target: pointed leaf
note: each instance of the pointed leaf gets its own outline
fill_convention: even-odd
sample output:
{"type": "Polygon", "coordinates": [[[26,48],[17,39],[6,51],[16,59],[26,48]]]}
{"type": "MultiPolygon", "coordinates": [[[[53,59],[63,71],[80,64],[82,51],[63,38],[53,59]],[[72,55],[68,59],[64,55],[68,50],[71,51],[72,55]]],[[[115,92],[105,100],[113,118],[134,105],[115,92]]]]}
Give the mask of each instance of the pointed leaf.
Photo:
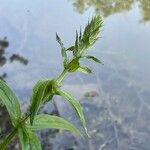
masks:
{"type": "Polygon", "coordinates": [[[42,150],[40,142],[38,138],[31,130],[32,129],[26,128],[22,129],[24,128],[20,128],[18,129],[19,139],[21,144],[22,150],[42,150]]]}
{"type": "Polygon", "coordinates": [[[60,44],[61,48],[61,53],[64,60],[64,67],[67,65],[68,61],[66,50],[63,43],[61,39],[56,32],[56,41],[60,44]]]}
{"type": "Polygon", "coordinates": [[[88,59],[90,59],[98,63],[99,63],[103,64],[99,59],[93,56],[92,56],[89,55],[85,57],[88,59]]]}
{"type": "Polygon", "coordinates": [[[67,66],[68,72],[74,72],[80,67],[79,60],[80,59],[76,58],[72,60],[67,66]]]}
{"type": "Polygon", "coordinates": [[[89,21],[85,28],[83,34],[81,28],[80,29],[80,33],[78,34],[77,30],[76,33],[76,39],[73,46],[70,47],[66,50],[69,50],[73,52],[73,56],[76,57],[80,57],[84,56],[87,52],[87,49],[93,46],[96,41],[97,41],[99,37],[98,36],[102,27],[103,23],[102,19],[100,16],[96,16],[92,18],[90,22],[89,21]]]}
{"type": "Polygon", "coordinates": [[[29,126],[30,129],[34,130],[38,130],[47,128],[51,128],[65,130],[69,130],[67,131],[74,133],[72,134],[80,135],[80,131],[70,122],[61,117],[51,115],[45,114],[39,114],[41,115],[36,115],[33,122],[32,126],[29,126]]]}
{"type": "Polygon", "coordinates": [[[79,41],[78,32],[76,30],[76,37],[75,44],[75,48],[73,52],[73,56],[75,56],[76,57],[79,50],[79,41]]]}
{"type": "Polygon", "coordinates": [[[73,46],[70,47],[66,50],[73,51],[75,50],[75,47],[73,46]]]}
{"type": "Polygon", "coordinates": [[[86,42],[86,49],[87,48],[92,47],[90,46],[94,46],[93,45],[96,41],[98,39],[98,35],[100,31],[100,29],[102,26],[103,22],[101,17],[99,16],[95,16],[95,18],[94,16],[90,22],[89,22],[85,28],[83,35],[83,39],[82,40],[86,42]],[[86,41],[88,40],[88,44],[86,41]]]}
{"type": "Polygon", "coordinates": [[[94,16],[90,22],[89,21],[85,28],[83,33],[82,33],[80,28],[80,35],[78,39],[79,39],[78,42],[78,52],[77,56],[81,56],[81,57],[85,54],[87,53],[87,49],[93,46],[96,41],[97,41],[99,33],[103,23],[102,18],[99,16],[95,16],[95,18],[94,16]]]}
{"type": "Polygon", "coordinates": [[[30,120],[32,124],[34,117],[37,113],[39,109],[40,106],[46,102],[52,99],[53,95],[53,91],[54,81],[52,80],[46,80],[42,81],[38,81],[33,88],[32,96],[31,99],[30,114],[30,120]]]}
{"type": "Polygon", "coordinates": [[[79,117],[82,124],[84,128],[86,133],[87,133],[87,129],[85,120],[84,115],[80,102],[78,100],[77,101],[75,97],[70,94],[59,89],[57,89],[57,94],[65,98],[71,105],[72,106],[79,117]]]}
{"type": "Polygon", "coordinates": [[[86,74],[88,74],[92,72],[90,68],[86,67],[81,67],[81,65],[78,69],[78,71],[82,72],[86,74]]]}
{"type": "Polygon", "coordinates": [[[20,105],[18,99],[11,89],[10,89],[4,81],[0,80],[0,100],[3,105],[5,105],[10,116],[13,126],[15,126],[16,127],[21,118],[21,114],[20,105]]]}
{"type": "Polygon", "coordinates": [[[80,26],[80,30],[79,41],[82,39],[82,30],[80,26]]]}

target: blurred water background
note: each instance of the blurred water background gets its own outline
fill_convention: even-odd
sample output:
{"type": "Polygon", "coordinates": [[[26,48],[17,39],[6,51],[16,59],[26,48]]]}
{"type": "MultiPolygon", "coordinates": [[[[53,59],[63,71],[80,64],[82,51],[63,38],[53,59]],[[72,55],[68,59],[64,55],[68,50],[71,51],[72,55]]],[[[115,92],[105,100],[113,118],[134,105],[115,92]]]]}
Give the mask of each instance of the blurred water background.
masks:
{"type": "MultiPolygon", "coordinates": [[[[96,44],[89,52],[104,61],[104,66],[99,65],[92,63],[86,62],[93,70],[93,74],[87,76],[79,73],[74,74],[67,77],[64,83],[64,88],[74,94],[81,102],[84,108],[90,134],[92,139],[83,139],[74,137],[68,133],[56,132],[53,137],[45,133],[42,138],[44,150],[125,150],[150,150],[150,70],[150,0],[60,0],[32,0],[34,1],[26,0],[6,0],[4,1],[0,0],[0,40],[6,37],[9,42],[8,48],[0,51],[0,75],[15,91],[21,100],[23,110],[25,111],[29,103],[29,98],[31,94],[31,89],[37,80],[50,77],[52,78],[59,74],[62,70],[62,60],[59,47],[55,40],[56,31],[62,37],[65,44],[69,46],[74,42],[76,29],[84,27],[88,20],[96,14],[102,15],[104,19],[104,25],[99,40],[96,44]]],[[[78,121],[71,108],[58,97],[55,100],[60,114],[66,117],[78,125],[78,121]]]]}

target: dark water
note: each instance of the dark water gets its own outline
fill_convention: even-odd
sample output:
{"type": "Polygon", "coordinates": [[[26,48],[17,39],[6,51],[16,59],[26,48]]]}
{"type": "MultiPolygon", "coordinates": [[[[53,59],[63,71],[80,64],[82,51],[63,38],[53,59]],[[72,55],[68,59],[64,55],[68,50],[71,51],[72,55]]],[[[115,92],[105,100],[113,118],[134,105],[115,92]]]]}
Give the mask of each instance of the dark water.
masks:
{"type": "MultiPolygon", "coordinates": [[[[150,150],[150,145],[149,141],[150,137],[150,66],[150,0],[96,0],[58,0],[44,1],[40,0],[32,1],[7,0],[1,1],[0,10],[0,40],[6,36],[10,46],[4,51],[0,53],[0,74],[11,86],[17,93],[21,99],[23,108],[26,108],[33,84],[38,80],[42,78],[53,77],[59,73],[62,69],[60,52],[59,47],[55,41],[55,33],[57,32],[64,40],[66,45],[71,44],[74,40],[75,34],[75,30],[85,25],[89,18],[96,14],[101,14],[104,18],[104,26],[102,31],[100,40],[95,45],[90,52],[101,59],[106,65],[102,66],[90,64],[93,69],[93,74],[88,76],[80,74],[76,74],[67,78],[65,84],[64,88],[69,90],[78,97],[85,108],[86,117],[88,122],[90,133],[93,137],[89,140],[85,140],[72,137],[71,135],[59,133],[52,141],[54,150],[74,149],[105,150],[150,150]],[[98,93],[98,96],[91,98],[85,98],[83,93],[94,91],[98,93]],[[65,135],[66,140],[63,139],[65,135]]],[[[66,104],[62,103],[57,98],[59,110],[62,115],[69,117],[68,110],[73,114],[66,104]],[[63,107],[67,108],[65,112],[63,107]]],[[[75,120],[74,115],[69,119],[75,120]]]]}

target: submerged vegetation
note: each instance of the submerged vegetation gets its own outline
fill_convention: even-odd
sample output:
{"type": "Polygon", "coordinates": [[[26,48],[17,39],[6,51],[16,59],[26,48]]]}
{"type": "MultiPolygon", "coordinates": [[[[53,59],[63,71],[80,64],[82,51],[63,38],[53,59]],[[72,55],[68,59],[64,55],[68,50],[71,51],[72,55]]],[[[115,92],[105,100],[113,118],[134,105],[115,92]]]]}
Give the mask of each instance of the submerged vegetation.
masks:
{"type": "Polygon", "coordinates": [[[0,144],[0,150],[5,150],[10,143],[11,143],[14,138],[18,136],[21,144],[22,150],[26,150],[30,149],[35,150],[41,150],[41,144],[39,139],[35,132],[37,130],[48,128],[53,128],[65,130],[69,131],[76,135],[88,135],[86,124],[82,107],[78,100],[73,96],[69,93],[61,89],[63,79],[70,73],[76,72],[91,73],[91,69],[86,66],[82,66],[80,62],[81,59],[89,59],[102,64],[102,62],[97,58],[88,54],[88,49],[93,46],[98,39],[99,34],[102,26],[102,18],[99,16],[95,16],[86,26],[84,30],[76,31],[76,36],[74,44],[68,48],[65,47],[60,37],[56,33],[56,41],[60,44],[62,57],[63,57],[63,70],[61,74],[57,77],[53,79],[41,80],[36,83],[33,88],[32,93],[31,99],[31,103],[29,107],[29,111],[26,115],[22,114],[18,98],[11,89],[4,81],[0,80],[0,103],[6,107],[10,117],[13,129],[4,139],[0,144]],[[84,130],[78,128],[70,122],[63,118],[58,116],[46,114],[39,114],[40,107],[47,104],[47,102],[51,101],[55,95],[63,97],[73,108],[77,114],[84,129],[84,130]]]}

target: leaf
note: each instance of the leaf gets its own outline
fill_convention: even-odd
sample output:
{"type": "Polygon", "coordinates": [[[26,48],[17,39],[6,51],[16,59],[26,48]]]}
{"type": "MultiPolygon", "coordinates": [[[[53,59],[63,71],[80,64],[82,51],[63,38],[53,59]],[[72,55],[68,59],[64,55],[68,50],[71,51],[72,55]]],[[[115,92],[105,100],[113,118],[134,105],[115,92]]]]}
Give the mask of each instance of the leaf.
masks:
{"type": "Polygon", "coordinates": [[[92,56],[89,55],[85,57],[88,59],[90,59],[98,63],[99,63],[103,64],[99,59],[93,56],[92,56]]]}
{"type": "Polygon", "coordinates": [[[79,40],[83,39],[82,38],[82,30],[80,26],[80,31],[79,40]]]}
{"type": "Polygon", "coordinates": [[[80,135],[80,133],[79,129],[78,129],[70,122],[61,117],[51,115],[45,114],[39,114],[41,115],[36,115],[33,122],[32,126],[29,126],[30,129],[34,130],[38,130],[48,128],[53,128],[58,129],[67,130],[73,133],[73,134],[80,135]]]}
{"type": "Polygon", "coordinates": [[[102,18],[100,16],[96,16],[92,18],[90,22],[89,21],[85,28],[83,34],[80,28],[80,32],[79,36],[77,30],[76,33],[76,38],[74,46],[71,46],[71,47],[67,49],[72,51],[74,56],[77,57],[81,57],[86,53],[88,48],[92,47],[97,40],[98,38],[99,33],[103,23],[102,18]]]}
{"type": "Polygon", "coordinates": [[[99,16],[95,16],[95,18],[94,16],[90,22],[89,22],[85,28],[83,35],[82,41],[87,43],[86,48],[88,48],[92,46],[93,46],[93,45],[96,41],[98,39],[98,35],[100,31],[100,29],[102,26],[103,22],[101,17],[99,16]],[[87,40],[88,42],[88,43],[86,42],[87,40]]]}
{"type": "Polygon", "coordinates": [[[34,117],[37,113],[40,106],[46,102],[52,99],[54,93],[53,92],[53,88],[54,84],[55,84],[53,80],[46,80],[42,81],[38,81],[33,88],[32,96],[31,99],[30,114],[30,120],[31,124],[32,124],[34,117]]]}
{"type": "Polygon", "coordinates": [[[10,116],[13,126],[16,127],[21,118],[21,112],[20,105],[18,99],[11,89],[10,89],[4,81],[0,80],[0,100],[3,105],[5,105],[10,116]]]}
{"type": "Polygon", "coordinates": [[[74,51],[75,49],[75,47],[73,46],[70,47],[66,50],[70,51],[74,51]]]}
{"type": "Polygon", "coordinates": [[[74,45],[75,49],[73,52],[73,56],[75,56],[76,57],[78,53],[79,49],[79,41],[78,32],[76,30],[76,34],[75,47],[74,45]]]}
{"type": "Polygon", "coordinates": [[[87,130],[86,123],[83,112],[80,102],[78,100],[77,101],[75,97],[70,94],[59,89],[57,89],[57,94],[65,98],[71,105],[72,106],[79,117],[82,124],[85,130],[85,131],[87,134],[88,136],[87,130]]]}
{"type": "Polygon", "coordinates": [[[86,67],[81,67],[81,65],[78,69],[78,71],[82,72],[86,74],[88,74],[92,72],[90,68],[86,67]]]}
{"type": "Polygon", "coordinates": [[[64,67],[67,65],[68,61],[66,50],[66,48],[65,48],[63,43],[61,39],[56,32],[56,41],[60,44],[61,48],[61,53],[64,60],[64,67]]]}
{"type": "Polygon", "coordinates": [[[38,138],[31,130],[32,129],[27,128],[23,127],[25,128],[19,128],[18,130],[19,138],[22,148],[22,150],[42,150],[41,145],[41,144],[38,138]]]}
{"type": "Polygon", "coordinates": [[[69,73],[70,72],[75,72],[80,66],[79,62],[79,58],[76,58],[74,59],[69,63],[67,67],[69,73]]]}

